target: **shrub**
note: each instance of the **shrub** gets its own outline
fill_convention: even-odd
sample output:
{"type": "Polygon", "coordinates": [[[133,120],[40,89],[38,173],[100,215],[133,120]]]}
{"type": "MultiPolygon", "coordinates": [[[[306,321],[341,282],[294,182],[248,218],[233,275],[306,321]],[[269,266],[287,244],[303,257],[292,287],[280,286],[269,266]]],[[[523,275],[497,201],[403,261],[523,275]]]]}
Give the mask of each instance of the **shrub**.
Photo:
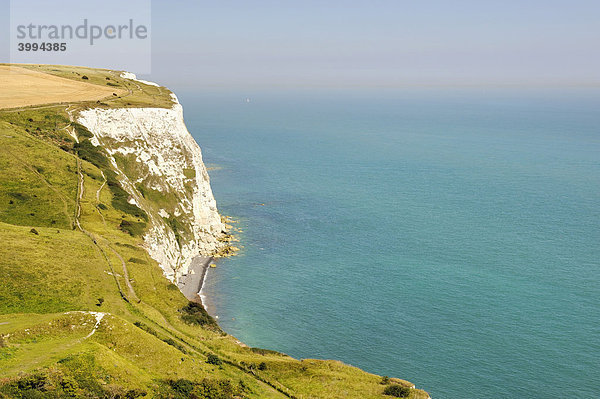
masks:
{"type": "Polygon", "coordinates": [[[71,377],[63,377],[62,381],[61,379],[60,385],[62,389],[67,396],[76,396],[79,390],[78,387],[77,381],[71,377]]]}
{"type": "Polygon", "coordinates": [[[81,78],[84,80],[88,80],[89,78],[85,75],[84,74],[81,78]]]}
{"type": "Polygon", "coordinates": [[[133,237],[142,235],[146,227],[146,223],[144,222],[131,222],[123,219],[119,225],[119,229],[133,237]]]}
{"type": "Polygon", "coordinates": [[[250,391],[249,387],[248,387],[244,381],[240,379],[239,384],[239,390],[242,392],[250,391]]]}
{"type": "Polygon", "coordinates": [[[107,184],[113,195],[111,203],[114,208],[121,211],[140,218],[146,221],[148,220],[147,214],[137,206],[128,202],[129,195],[121,186],[118,181],[116,177],[116,173],[111,170],[105,170],[105,174],[107,179],[107,184]]]}
{"type": "Polygon", "coordinates": [[[193,302],[189,302],[185,307],[179,310],[184,314],[181,317],[184,322],[188,324],[194,324],[202,326],[208,326],[217,327],[215,320],[208,314],[201,304],[193,302]]]}
{"type": "Polygon", "coordinates": [[[258,366],[258,369],[262,371],[266,370],[267,368],[267,366],[265,362],[261,362],[258,366]]]}
{"type": "Polygon", "coordinates": [[[198,384],[192,393],[197,399],[229,399],[239,397],[241,392],[234,387],[229,380],[221,380],[205,379],[199,384],[198,384]]]}
{"type": "Polygon", "coordinates": [[[180,290],[179,289],[175,284],[171,283],[170,282],[167,286],[167,290],[174,291],[180,290]]]}
{"type": "Polygon", "coordinates": [[[179,247],[181,247],[181,233],[180,233],[183,229],[181,224],[180,223],[175,217],[171,217],[168,219],[166,219],[168,225],[170,226],[174,233],[177,242],[179,247]]]}
{"type": "Polygon", "coordinates": [[[390,385],[385,388],[383,393],[386,395],[403,398],[407,398],[409,396],[410,392],[410,388],[406,387],[396,384],[392,385],[390,385]]]}
{"type": "Polygon", "coordinates": [[[86,138],[90,138],[94,135],[84,126],[76,122],[71,122],[71,125],[74,129],[78,138],[78,139],[82,140],[86,138]]]}
{"type": "Polygon", "coordinates": [[[147,394],[147,392],[143,390],[139,389],[131,389],[126,392],[125,397],[127,399],[135,399],[141,397],[145,397],[147,394]]]}
{"type": "Polygon", "coordinates": [[[147,394],[147,392],[143,390],[139,389],[131,389],[126,392],[125,397],[127,399],[135,399],[141,397],[145,397],[147,394]]]}
{"type": "Polygon", "coordinates": [[[388,376],[383,376],[380,382],[380,384],[385,385],[389,384],[390,382],[390,380],[388,376]]]}
{"type": "Polygon", "coordinates": [[[230,380],[220,379],[214,379],[205,378],[201,382],[197,382],[185,379],[172,380],[166,381],[172,391],[167,394],[166,391],[162,397],[177,398],[186,399],[190,398],[199,399],[230,399],[238,397],[242,397],[242,393],[248,388],[240,381],[239,386],[234,386],[230,380]]]}
{"type": "Polygon", "coordinates": [[[139,321],[132,323],[137,327],[157,337],[158,337],[158,333],[153,329],[145,324],[139,321]]]}
{"type": "MultiPolygon", "coordinates": [[[[73,148],[79,157],[91,163],[97,167],[101,169],[108,169],[110,166],[108,159],[101,148],[93,145],[90,141],[86,139],[74,144],[73,148]]],[[[81,131],[76,128],[78,134],[81,134],[82,130],[81,131]]]]}
{"type": "Polygon", "coordinates": [[[191,393],[195,386],[195,385],[192,381],[185,379],[177,379],[179,380],[175,380],[169,381],[169,384],[173,390],[179,393],[187,396],[191,393]]]}
{"type": "Polygon", "coordinates": [[[165,338],[167,339],[162,339],[162,341],[173,347],[177,349],[183,353],[186,354],[187,352],[183,346],[175,341],[171,338],[165,338]]]}
{"type": "Polygon", "coordinates": [[[217,356],[213,354],[209,354],[206,362],[209,364],[217,365],[221,365],[222,364],[222,360],[217,356]]]}
{"type": "Polygon", "coordinates": [[[8,195],[18,200],[23,201],[27,200],[30,198],[25,194],[17,192],[9,192],[8,195]]]}
{"type": "Polygon", "coordinates": [[[42,389],[45,385],[46,381],[46,377],[42,375],[32,375],[21,378],[17,381],[16,385],[19,390],[38,390],[42,389]]]}
{"type": "Polygon", "coordinates": [[[108,208],[105,204],[101,203],[100,203],[96,206],[100,209],[103,210],[107,210],[108,208]]]}

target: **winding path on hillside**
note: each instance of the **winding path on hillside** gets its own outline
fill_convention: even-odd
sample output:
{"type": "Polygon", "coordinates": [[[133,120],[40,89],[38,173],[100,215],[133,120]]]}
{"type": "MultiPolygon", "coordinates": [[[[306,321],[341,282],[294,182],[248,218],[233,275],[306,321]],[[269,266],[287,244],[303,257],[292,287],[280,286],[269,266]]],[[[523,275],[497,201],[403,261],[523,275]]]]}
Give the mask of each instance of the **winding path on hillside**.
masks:
{"type": "Polygon", "coordinates": [[[125,301],[129,302],[128,298],[124,293],[113,266],[112,263],[106,253],[98,243],[96,238],[94,235],[83,228],[80,221],[81,211],[81,199],[83,198],[84,190],[84,179],[83,174],[81,170],[81,160],[77,157],[77,171],[79,178],[78,191],[77,196],[76,215],[75,222],[78,229],[89,237],[92,241],[94,245],[100,252],[108,264],[115,282],[117,286],[119,292],[121,296],[125,301]]]}
{"type": "Polygon", "coordinates": [[[126,264],[122,256],[109,244],[108,245],[109,249],[118,257],[122,265],[123,272],[123,276],[126,284],[127,285],[130,296],[135,302],[140,303],[141,301],[139,298],[136,294],[131,282],[126,264]]]}
{"type": "Polygon", "coordinates": [[[101,191],[104,187],[107,181],[106,177],[103,171],[101,169],[100,171],[102,176],[104,180],[102,184],[99,188],[96,193],[96,197],[97,203],[100,203],[100,195],[101,191]]]}

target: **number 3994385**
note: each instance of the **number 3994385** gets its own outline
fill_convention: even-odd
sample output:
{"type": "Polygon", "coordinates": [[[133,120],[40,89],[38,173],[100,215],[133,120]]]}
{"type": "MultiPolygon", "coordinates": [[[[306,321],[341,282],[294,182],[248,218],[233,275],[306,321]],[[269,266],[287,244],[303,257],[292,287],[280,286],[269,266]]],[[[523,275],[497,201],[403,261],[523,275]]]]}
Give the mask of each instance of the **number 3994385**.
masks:
{"type": "Polygon", "coordinates": [[[60,43],[44,42],[40,43],[32,42],[34,43],[24,42],[18,42],[17,47],[18,51],[51,51],[60,52],[58,51],[64,52],[67,48],[66,43],[60,43]]]}

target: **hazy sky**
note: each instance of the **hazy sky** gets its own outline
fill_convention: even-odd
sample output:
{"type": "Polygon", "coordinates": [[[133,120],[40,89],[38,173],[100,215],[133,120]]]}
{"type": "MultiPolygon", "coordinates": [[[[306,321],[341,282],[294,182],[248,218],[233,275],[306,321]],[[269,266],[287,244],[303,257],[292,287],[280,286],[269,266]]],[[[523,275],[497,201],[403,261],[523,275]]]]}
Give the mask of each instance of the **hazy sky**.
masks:
{"type": "MultiPolygon", "coordinates": [[[[439,0],[404,1],[400,0],[294,1],[222,1],[167,1],[153,0],[152,5],[152,74],[146,77],[168,85],[197,87],[216,86],[372,86],[518,84],[543,85],[600,85],[600,0],[505,0],[501,1],[439,0]]],[[[3,10],[0,19],[3,28],[8,26],[8,0],[0,0],[3,10]]],[[[5,34],[0,46],[6,48],[5,34]]],[[[90,1],[90,8],[99,3],[90,1]]],[[[0,53],[6,59],[7,50],[0,53]]]]}

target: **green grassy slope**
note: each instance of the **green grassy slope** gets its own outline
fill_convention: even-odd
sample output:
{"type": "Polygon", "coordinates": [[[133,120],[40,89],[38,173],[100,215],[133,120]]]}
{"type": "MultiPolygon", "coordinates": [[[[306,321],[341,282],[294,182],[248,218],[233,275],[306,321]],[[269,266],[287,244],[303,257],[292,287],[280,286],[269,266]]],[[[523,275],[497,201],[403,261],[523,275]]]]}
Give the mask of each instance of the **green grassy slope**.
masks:
{"type": "MultiPolygon", "coordinates": [[[[170,106],[167,89],[127,82],[111,71],[50,66],[30,67],[76,80],[85,73],[91,83],[120,85],[130,90],[130,95],[100,104],[69,104],[0,111],[0,397],[45,398],[77,397],[106,398],[162,397],[173,398],[268,398],[287,397],[310,398],[383,398],[385,387],[410,385],[400,379],[381,384],[382,378],[336,361],[298,360],[276,352],[249,348],[223,332],[200,305],[190,304],[143,249],[141,235],[123,228],[123,221],[144,230],[144,215],[133,209],[127,209],[117,182],[99,152],[85,145],[86,133],[70,121],[69,112],[88,106],[170,106]],[[68,132],[74,128],[78,133],[80,144],[68,132]]],[[[425,391],[408,389],[410,398],[427,398],[425,391]]]]}

